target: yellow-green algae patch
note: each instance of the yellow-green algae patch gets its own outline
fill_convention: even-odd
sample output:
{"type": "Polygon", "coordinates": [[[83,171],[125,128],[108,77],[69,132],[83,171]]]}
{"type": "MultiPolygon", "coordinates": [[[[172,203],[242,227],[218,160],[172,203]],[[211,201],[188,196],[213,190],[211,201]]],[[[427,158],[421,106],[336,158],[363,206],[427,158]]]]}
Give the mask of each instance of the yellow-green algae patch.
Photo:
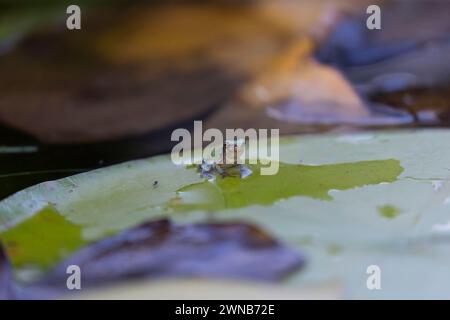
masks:
{"type": "Polygon", "coordinates": [[[396,207],[391,205],[383,205],[385,206],[378,207],[378,211],[381,216],[391,219],[396,217],[400,214],[400,210],[396,207]]]}
{"type": "Polygon", "coordinates": [[[297,196],[304,196],[324,200],[333,200],[328,193],[331,189],[344,190],[386,182],[394,182],[403,170],[398,160],[392,159],[381,160],[364,161],[349,163],[318,165],[301,165],[280,163],[278,173],[274,175],[260,175],[260,165],[252,165],[253,174],[245,179],[238,177],[218,177],[213,181],[205,181],[187,186],[178,190],[177,195],[168,206],[175,211],[205,210],[217,210],[229,208],[240,208],[251,205],[269,205],[279,200],[297,196]]]}
{"type": "Polygon", "coordinates": [[[12,263],[14,267],[29,267],[48,268],[63,259],[86,243],[83,239],[81,233],[81,227],[71,223],[63,216],[59,214],[56,210],[49,206],[12,228],[0,234],[0,239],[5,246],[12,263]]]}

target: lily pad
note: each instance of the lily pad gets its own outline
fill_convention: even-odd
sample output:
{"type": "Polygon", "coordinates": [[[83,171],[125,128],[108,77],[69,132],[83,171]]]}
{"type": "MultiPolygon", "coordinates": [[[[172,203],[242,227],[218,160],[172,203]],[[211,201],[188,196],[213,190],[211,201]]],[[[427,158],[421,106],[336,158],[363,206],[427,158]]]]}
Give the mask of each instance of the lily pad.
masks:
{"type": "Polygon", "coordinates": [[[305,268],[285,281],[286,286],[324,285],[338,282],[343,288],[342,297],[357,298],[395,298],[450,297],[450,290],[443,285],[450,277],[447,272],[450,261],[448,206],[450,202],[450,164],[450,130],[409,130],[405,131],[367,132],[362,134],[291,137],[280,142],[280,177],[255,174],[245,180],[238,178],[217,178],[214,183],[204,180],[194,168],[173,165],[168,155],[130,162],[38,185],[24,190],[0,202],[0,238],[4,243],[18,277],[24,280],[31,269],[45,270],[61,261],[82,246],[142,223],[168,217],[177,223],[227,223],[239,221],[256,225],[299,252],[305,252],[308,263],[305,268]],[[366,285],[369,265],[378,265],[381,270],[381,290],[369,290],[366,285]],[[388,205],[401,213],[389,219],[378,211],[388,205]],[[67,223],[58,224],[58,219],[39,219],[39,215],[48,214],[48,210],[64,218],[67,223]],[[60,238],[37,230],[55,230],[51,228],[61,229],[60,238]],[[39,255],[29,254],[31,240],[40,251],[39,255]],[[24,236],[22,229],[34,230],[29,239],[24,236]],[[54,246],[45,245],[47,240],[58,244],[54,246]]]}

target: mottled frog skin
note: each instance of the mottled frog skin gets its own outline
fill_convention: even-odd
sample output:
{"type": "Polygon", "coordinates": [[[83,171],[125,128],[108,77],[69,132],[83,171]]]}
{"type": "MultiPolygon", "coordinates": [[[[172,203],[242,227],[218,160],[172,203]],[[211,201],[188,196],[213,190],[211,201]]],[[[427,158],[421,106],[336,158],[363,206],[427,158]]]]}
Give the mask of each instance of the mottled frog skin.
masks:
{"type": "Polygon", "coordinates": [[[199,167],[199,170],[203,176],[209,179],[213,179],[219,174],[222,178],[230,176],[234,177],[238,176],[243,179],[247,177],[252,174],[252,170],[245,165],[236,163],[237,160],[244,150],[245,146],[245,141],[237,140],[239,141],[227,141],[223,144],[222,153],[222,162],[209,162],[204,160],[203,158],[202,163],[199,167]]]}

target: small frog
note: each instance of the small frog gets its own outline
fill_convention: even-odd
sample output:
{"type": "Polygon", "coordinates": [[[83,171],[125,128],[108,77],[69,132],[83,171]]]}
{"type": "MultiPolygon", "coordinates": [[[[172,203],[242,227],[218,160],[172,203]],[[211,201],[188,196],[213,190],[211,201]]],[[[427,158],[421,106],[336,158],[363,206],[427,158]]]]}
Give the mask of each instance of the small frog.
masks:
{"type": "Polygon", "coordinates": [[[208,162],[203,159],[201,165],[199,165],[199,170],[203,176],[209,179],[213,179],[215,176],[219,175],[223,178],[229,176],[239,176],[243,179],[251,175],[253,171],[244,164],[238,164],[237,161],[242,154],[244,150],[245,146],[245,141],[240,140],[234,141],[227,141],[223,144],[222,153],[222,160],[220,163],[212,162],[213,163],[208,162]]]}

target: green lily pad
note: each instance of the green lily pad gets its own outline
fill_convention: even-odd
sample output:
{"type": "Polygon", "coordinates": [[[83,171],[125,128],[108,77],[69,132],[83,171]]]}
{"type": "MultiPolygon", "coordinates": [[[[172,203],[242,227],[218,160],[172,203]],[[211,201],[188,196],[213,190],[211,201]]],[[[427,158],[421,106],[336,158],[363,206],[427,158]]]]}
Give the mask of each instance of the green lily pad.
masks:
{"type": "Polygon", "coordinates": [[[234,221],[238,220],[256,224],[285,243],[307,253],[308,267],[286,281],[285,286],[319,285],[338,282],[344,287],[344,297],[356,298],[427,297],[449,297],[450,290],[441,285],[450,277],[447,271],[450,261],[450,224],[448,216],[450,201],[450,130],[412,130],[344,135],[331,135],[304,137],[290,137],[280,144],[280,172],[274,176],[261,176],[257,167],[253,167],[254,174],[247,179],[218,177],[215,181],[205,181],[194,168],[173,165],[168,155],[130,162],[38,185],[24,190],[0,202],[0,238],[4,243],[17,273],[34,268],[41,270],[52,266],[83,245],[111,235],[146,221],[169,217],[178,223],[234,221]],[[381,290],[369,290],[366,285],[367,269],[372,264],[381,268],[381,290]]]}

